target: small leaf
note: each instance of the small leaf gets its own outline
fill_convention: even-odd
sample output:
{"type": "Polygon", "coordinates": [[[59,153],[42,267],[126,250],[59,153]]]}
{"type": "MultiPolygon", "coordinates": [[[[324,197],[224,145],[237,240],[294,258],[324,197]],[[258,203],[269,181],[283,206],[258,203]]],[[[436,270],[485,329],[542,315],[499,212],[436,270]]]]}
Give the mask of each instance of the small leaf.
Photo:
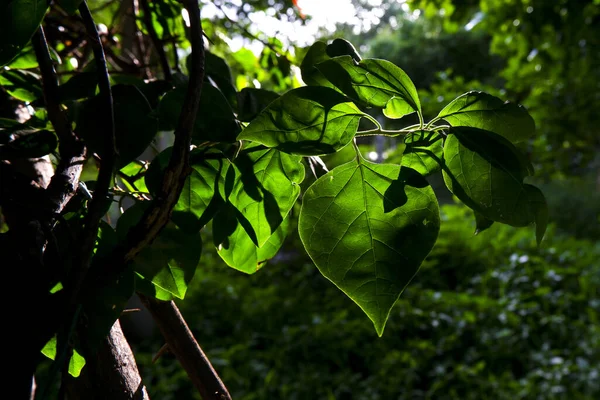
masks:
{"type": "Polygon", "coordinates": [[[38,75],[25,70],[4,70],[0,75],[0,84],[10,95],[19,100],[30,102],[42,97],[43,94],[40,79],[38,75]]]}
{"type": "MultiPolygon", "coordinates": [[[[167,223],[153,243],[142,250],[133,261],[133,269],[141,278],[180,299],[184,298],[189,284],[194,276],[201,254],[202,243],[200,234],[187,234],[172,223],[167,223]]],[[[147,205],[142,203],[137,203],[124,212],[117,222],[117,233],[121,240],[125,237],[130,228],[134,226],[141,218],[147,205]]],[[[154,295],[154,293],[144,293],[148,295],[154,295]]]]}
{"type": "Polygon", "coordinates": [[[48,0],[13,0],[0,2],[0,67],[6,65],[16,56],[17,56],[30,40],[32,36],[39,26],[44,17],[49,6],[48,0]]]}
{"type": "MultiPolygon", "coordinates": [[[[112,91],[113,96],[116,145],[118,156],[118,168],[123,167],[142,154],[156,135],[158,127],[157,122],[151,115],[152,109],[141,91],[133,85],[120,85],[113,86],[112,91]]],[[[76,132],[83,137],[90,150],[97,153],[101,156],[107,152],[106,145],[106,137],[109,133],[108,124],[108,113],[105,106],[105,102],[99,95],[86,100],[77,120],[76,132]]]]}
{"type": "Polygon", "coordinates": [[[239,140],[251,140],[287,153],[307,156],[333,153],[347,145],[356,133],[362,112],[343,95],[329,88],[312,86],[293,89],[274,101],[257,117],[246,127],[238,137],[239,140]]]}
{"type": "Polygon", "coordinates": [[[58,88],[58,95],[61,103],[71,100],[78,100],[92,97],[96,94],[96,90],[98,83],[98,74],[94,71],[86,71],[74,75],[58,88]]]}
{"type": "MultiPolygon", "coordinates": [[[[44,156],[54,151],[57,146],[57,139],[54,133],[47,130],[23,129],[12,131],[8,134],[9,141],[5,144],[0,144],[0,160],[8,160],[20,158],[35,158],[44,156]]],[[[4,142],[3,138],[1,141],[4,142]]]]}
{"type": "MultiPolygon", "coordinates": [[[[402,156],[402,165],[413,169],[422,175],[427,176],[437,172],[441,169],[443,153],[443,143],[438,133],[434,134],[422,145],[419,143],[423,140],[420,135],[414,134],[406,137],[405,142],[406,147],[402,156]]],[[[397,162],[392,160],[388,160],[388,162],[397,162]]],[[[429,133],[424,132],[425,136],[429,133]]]]}
{"type": "Polygon", "coordinates": [[[330,82],[327,79],[315,66],[318,64],[331,58],[327,53],[327,44],[321,41],[317,41],[311,46],[303,59],[300,67],[302,79],[306,85],[313,86],[321,86],[333,88],[335,89],[335,86],[330,82]]]}
{"type": "Polygon", "coordinates": [[[333,58],[315,65],[317,69],[322,72],[325,77],[344,93],[351,98],[367,106],[372,107],[382,108],[385,116],[396,119],[416,111],[421,114],[421,106],[417,91],[413,83],[404,71],[389,61],[377,59],[365,59],[357,63],[351,56],[342,56],[333,58]]]}
{"type": "Polygon", "coordinates": [[[277,254],[286,236],[289,224],[289,218],[285,219],[276,230],[261,247],[256,246],[252,239],[248,234],[242,225],[243,216],[230,204],[228,204],[217,213],[213,222],[213,240],[216,248],[219,255],[227,265],[235,269],[248,274],[253,274],[263,267],[266,262],[277,254]]]}
{"type": "Polygon", "coordinates": [[[535,130],[535,122],[523,106],[510,102],[504,102],[498,98],[484,92],[472,91],[458,97],[441,110],[436,119],[443,119],[453,126],[461,126],[477,128],[493,132],[502,136],[514,143],[522,141],[531,137],[535,130]]]}
{"type": "Polygon", "coordinates": [[[239,154],[234,163],[233,168],[229,169],[223,189],[223,197],[234,207],[239,211],[243,226],[256,245],[260,247],[271,237],[286,217],[298,198],[300,191],[300,183],[304,180],[305,170],[300,157],[291,155],[272,149],[267,149],[259,147],[250,147],[239,154]]]}
{"type": "MultiPolygon", "coordinates": [[[[70,375],[76,378],[80,375],[81,371],[85,365],[86,362],[84,357],[75,349],[73,349],[73,353],[69,361],[68,371],[70,375]]],[[[55,335],[44,347],[41,352],[47,357],[52,360],[55,360],[57,351],[57,338],[55,335]]]]}
{"type": "Polygon", "coordinates": [[[327,55],[332,58],[346,55],[350,57],[357,62],[361,61],[361,57],[358,53],[353,45],[348,41],[344,39],[340,38],[336,38],[327,46],[326,51],[327,55]]]}
{"type": "Polygon", "coordinates": [[[320,178],[305,192],[299,219],[299,231],[300,237],[309,255],[323,275],[330,280],[353,300],[373,322],[377,332],[381,336],[391,309],[404,289],[412,279],[437,240],[440,224],[438,203],[433,191],[424,178],[411,169],[395,165],[375,164],[362,160],[355,160],[337,167],[320,178]]]}
{"type": "Polygon", "coordinates": [[[238,94],[238,119],[241,121],[250,122],[271,103],[280,96],[274,92],[262,89],[248,88],[243,88],[238,94]]]}
{"type": "MultiPolygon", "coordinates": [[[[232,108],[220,90],[209,84],[205,84],[202,90],[199,109],[193,131],[192,140],[194,144],[202,144],[206,142],[222,142],[231,143],[235,141],[238,134],[241,130],[233,112],[232,108]]],[[[183,106],[187,90],[185,87],[179,87],[165,94],[161,100],[158,109],[158,113],[161,125],[165,130],[170,129],[175,129],[183,106]]]]}
{"type": "MultiPolygon", "coordinates": [[[[507,140],[497,134],[474,128],[457,127],[451,129],[444,145],[444,159],[446,167],[443,171],[444,180],[449,190],[468,206],[485,218],[513,226],[525,226],[537,220],[532,208],[542,210],[541,203],[546,203],[538,189],[530,189],[523,182],[525,177],[531,175],[531,171],[516,148],[507,140]],[[530,207],[529,196],[535,196],[531,199],[535,205],[530,207]]],[[[540,217],[540,225],[544,225],[543,217],[540,217]]]]}

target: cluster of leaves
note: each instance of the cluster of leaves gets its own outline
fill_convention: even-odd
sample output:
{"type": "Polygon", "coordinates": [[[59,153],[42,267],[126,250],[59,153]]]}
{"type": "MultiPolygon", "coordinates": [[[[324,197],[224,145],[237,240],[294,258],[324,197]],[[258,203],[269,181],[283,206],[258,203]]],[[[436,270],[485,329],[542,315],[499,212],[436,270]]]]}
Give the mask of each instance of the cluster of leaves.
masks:
{"type": "MultiPolygon", "coordinates": [[[[599,396],[598,374],[600,304],[595,296],[599,286],[598,261],[600,249],[596,241],[575,239],[559,234],[550,226],[542,248],[537,247],[530,229],[517,229],[497,224],[484,234],[473,237],[472,212],[464,206],[444,205],[440,207],[442,223],[437,243],[416,277],[392,310],[385,335],[378,339],[365,323],[359,309],[341,297],[335,288],[324,280],[299,248],[299,239],[290,237],[281,252],[261,273],[246,277],[222,268],[219,257],[208,247],[203,255],[203,272],[192,284],[181,309],[201,341],[211,345],[209,355],[227,382],[233,397],[245,400],[271,398],[423,399],[428,398],[459,399],[503,398],[534,399],[576,398],[593,399],[599,396]]],[[[160,340],[156,338],[141,343],[138,348],[139,361],[146,380],[163,399],[187,398],[194,390],[169,357],[152,364],[152,355],[160,340]]],[[[121,322],[128,328],[128,317],[121,322]]]]}
{"type": "MultiPolygon", "coordinates": [[[[469,92],[453,100],[434,118],[426,123],[417,90],[407,74],[395,64],[381,59],[362,59],[350,43],[340,38],[331,43],[317,42],[309,48],[300,66],[304,85],[279,94],[259,88],[238,89],[225,60],[212,53],[206,54],[205,80],[192,137],[191,168],[169,223],[112,286],[100,286],[87,293],[84,311],[97,318],[88,324],[96,344],[109,330],[134,290],[161,300],[183,299],[199,263],[202,246],[201,230],[211,221],[213,243],[221,259],[231,267],[251,275],[278,253],[290,228],[289,214],[300,196],[306,166],[318,165],[319,157],[350,148],[355,152],[352,160],[323,174],[303,192],[297,228],[303,246],[322,274],[351,298],[370,317],[380,337],[392,308],[436,243],[441,223],[437,198],[425,177],[441,170],[448,190],[475,212],[478,232],[497,222],[519,227],[535,224],[538,245],[547,227],[546,202],[540,190],[524,181],[534,173],[531,165],[516,146],[534,134],[535,124],[524,108],[482,92],[469,92]],[[373,135],[400,137],[402,142],[393,164],[376,164],[362,157],[356,137],[373,135]],[[386,130],[368,113],[369,108],[378,110],[393,121],[415,113],[419,123],[397,130],[386,130]],[[375,125],[373,129],[359,130],[362,119],[375,125]]],[[[112,75],[112,111],[107,108],[104,93],[96,94],[99,79],[90,65],[59,86],[58,94],[77,136],[84,141],[90,155],[107,160],[113,151],[102,137],[114,127],[118,173],[111,195],[121,206],[134,199],[114,224],[101,223],[91,270],[98,269],[141,218],[151,198],[157,196],[172,149],[168,148],[153,157],[147,154],[159,132],[175,130],[188,88],[188,77],[180,73],[160,81],[112,75]]],[[[22,34],[1,36],[0,57],[1,65],[11,65],[0,73],[0,83],[10,95],[39,110],[35,117],[23,123],[1,120],[0,154],[3,161],[56,153],[57,140],[43,110],[40,77],[21,66],[22,51],[43,17],[48,4],[42,2],[21,26],[22,34]]],[[[82,231],[87,202],[81,198],[68,206],[55,228],[58,243],[66,243],[82,231]]],[[[170,2],[151,11],[162,31],[156,33],[161,40],[184,27],[169,21],[181,12],[181,4],[170,2]]],[[[10,20],[30,2],[16,1],[4,6],[0,24],[10,20]]],[[[69,271],[51,271],[50,287],[57,292],[69,271]]],[[[282,69],[283,61],[267,54],[263,61],[282,69]]],[[[67,12],[74,13],[81,2],[64,2],[67,12]]],[[[53,340],[44,351],[52,358],[58,349],[53,340]]],[[[76,375],[81,365],[74,357],[72,373],[76,375]]],[[[106,200],[106,212],[114,204],[106,200]]],[[[94,191],[93,179],[86,184],[94,191]]],[[[291,83],[279,81],[281,88],[291,83]]]]}

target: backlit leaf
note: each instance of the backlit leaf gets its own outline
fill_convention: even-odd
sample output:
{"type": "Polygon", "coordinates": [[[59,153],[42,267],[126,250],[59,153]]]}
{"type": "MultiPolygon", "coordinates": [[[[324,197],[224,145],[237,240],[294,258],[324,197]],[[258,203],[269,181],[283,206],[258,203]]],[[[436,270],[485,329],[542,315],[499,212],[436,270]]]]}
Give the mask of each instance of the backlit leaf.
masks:
{"type": "Polygon", "coordinates": [[[462,95],[455,99],[442,109],[436,118],[443,119],[453,126],[463,126],[483,129],[500,135],[515,143],[525,140],[532,136],[535,130],[535,122],[523,106],[510,102],[504,102],[498,98],[486,93],[478,91],[473,91],[462,95]]]}
{"type": "Polygon", "coordinates": [[[293,89],[274,101],[243,130],[237,139],[254,141],[269,147],[273,147],[288,153],[307,156],[333,153],[347,145],[356,133],[362,113],[356,106],[340,93],[325,87],[312,86],[293,89]]]}
{"type": "Polygon", "coordinates": [[[0,85],[12,96],[19,100],[30,102],[42,97],[42,90],[40,78],[37,74],[24,70],[5,70],[0,73],[0,85]]]}
{"type": "Polygon", "coordinates": [[[267,261],[276,255],[282,245],[287,233],[289,222],[289,218],[285,219],[276,230],[261,247],[256,246],[252,239],[248,234],[240,221],[244,218],[232,205],[228,204],[218,212],[213,221],[213,240],[218,253],[228,266],[245,273],[252,274],[262,268],[267,261]]]}
{"type": "Polygon", "coordinates": [[[396,119],[416,111],[421,113],[421,106],[417,91],[413,83],[405,72],[397,66],[389,61],[377,59],[365,59],[357,62],[350,56],[340,56],[317,64],[316,68],[331,82],[344,93],[351,98],[367,106],[372,107],[382,108],[385,116],[396,119]]]}
{"type": "Polygon", "coordinates": [[[474,128],[459,127],[451,129],[444,145],[444,159],[446,167],[443,172],[445,182],[450,191],[468,206],[485,218],[491,220],[514,226],[525,226],[539,220],[540,238],[545,230],[545,220],[542,214],[545,206],[545,200],[541,192],[532,186],[524,184],[524,178],[532,174],[530,168],[524,161],[518,150],[507,140],[497,134],[474,128]]]}
{"type": "Polygon", "coordinates": [[[381,336],[391,309],[402,292],[414,276],[437,239],[440,223],[438,203],[433,191],[424,178],[414,171],[397,165],[375,164],[362,160],[355,160],[337,167],[320,178],[305,192],[299,219],[299,229],[300,237],[309,255],[324,276],[330,280],[353,300],[373,322],[377,332],[381,336]]]}
{"type": "Polygon", "coordinates": [[[241,152],[228,172],[226,178],[223,197],[230,202],[233,207],[239,211],[242,225],[257,246],[261,247],[273,234],[286,217],[298,197],[300,190],[300,184],[304,178],[305,171],[300,157],[261,147],[254,147],[241,152]]]}

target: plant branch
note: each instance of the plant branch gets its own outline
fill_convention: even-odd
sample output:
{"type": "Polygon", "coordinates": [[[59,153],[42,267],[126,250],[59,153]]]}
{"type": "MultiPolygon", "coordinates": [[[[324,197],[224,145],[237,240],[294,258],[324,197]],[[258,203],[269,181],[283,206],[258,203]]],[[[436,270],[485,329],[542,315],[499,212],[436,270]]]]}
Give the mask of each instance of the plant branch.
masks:
{"type": "Polygon", "coordinates": [[[161,301],[138,294],[142,302],[153,316],[160,330],[167,341],[170,350],[177,358],[204,400],[231,400],[231,397],[223,383],[213,368],[210,362],[198,344],[188,326],[173,301],[161,301]]]}
{"type": "Polygon", "coordinates": [[[72,303],[76,301],[89,267],[100,221],[105,211],[104,205],[108,194],[115,168],[117,155],[116,146],[113,102],[110,81],[104,51],[95,23],[85,0],[79,6],[80,14],[85,27],[88,40],[92,48],[98,74],[99,96],[103,106],[101,111],[105,113],[105,119],[107,131],[104,138],[105,152],[102,157],[93,197],[90,202],[84,222],[85,227],[78,247],[74,265],[76,269],[71,295],[72,303]]]}
{"type": "Polygon", "coordinates": [[[171,71],[168,60],[161,41],[159,39],[153,24],[152,22],[150,6],[149,5],[148,0],[140,0],[140,4],[142,8],[143,12],[143,20],[152,42],[156,50],[163,72],[165,80],[170,81],[171,79],[171,71]]]}
{"type": "Polygon", "coordinates": [[[50,204],[49,212],[53,215],[60,213],[71,198],[76,193],[86,154],[85,146],[74,134],[66,114],[60,104],[57,75],[53,65],[43,28],[41,26],[32,38],[32,43],[40,69],[42,80],[43,95],[48,116],[59,139],[59,145],[60,161],[47,189],[47,193],[50,204]]]}
{"type": "Polygon", "coordinates": [[[169,163],[165,170],[161,185],[151,204],[138,224],[130,230],[124,243],[114,250],[111,261],[106,264],[114,268],[110,276],[117,276],[130,261],[144,248],[152,242],[169,220],[172,210],[178,199],[186,179],[190,172],[189,161],[191,139],[192,131],[198,111],[204,76],[204,49],[200,16],[197,1],[189,0],[184,3],[189,13],[191,22],[192,66],[188,88],[175,133],[175,139],[169,163]]]}

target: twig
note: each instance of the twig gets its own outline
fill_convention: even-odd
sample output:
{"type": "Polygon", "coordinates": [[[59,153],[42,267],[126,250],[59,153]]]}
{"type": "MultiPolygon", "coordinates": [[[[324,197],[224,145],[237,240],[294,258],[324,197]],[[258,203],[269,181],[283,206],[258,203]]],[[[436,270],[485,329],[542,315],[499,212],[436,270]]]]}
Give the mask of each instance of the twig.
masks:
{"type": "Polygon", "coordinates": [[[152,22],[150,6],[149,5],[148,0],[140,0],[140,4],[142,8],[143,12],[143,20],[147,30],[156,50],[163,72],[165,80],[170,81],[171,79],[171,71],[167,57],[162,44],[155,30],[152,22]]]}
{"type": "Polygon", "coordinates": [[[56,72],[53,65],[44,32],[41,25],[31,41],[37,58],[41,74],[44,99],[49,118],[59,139],[59,146],[60,160],[46,192],[50,201],[50,208],[49,212],[53,215],[59,214],[71,198],[76,193],[85,158],[85,148],[83,144],[74,134],[66,114],[61,107],[58,92],[58,82],[56,72]]]}
{"type": "Polygon", "coordinates": [[[159,328],[166,339],[170,350],[177,358],[200,393],[204,400],[231,400],[231,396],[203,352],[176,306],[172,301],[166,302],[147,297],[139,294],[140,299],[153,316],[159,328]]]}
{"type": "Polygon", "coordinates": [[[103,110],[106,114],[104,118],[107,124],[105,135],[105,152],[102,158],[93,197],[90,202],[84,222],[85,227],[78,247],[74,266],[76,271],[71,294],[71,302],[75,303],[90,265],[93,249],[96,240],[100,220],[104,213],[104,203],[110,187],[117,159],[116,148],[113,102],[110,81],[104,51],[95,23],[85,0],[79,5],[79,11],[87,33],[88,40],[92,47],[98,74],[99,96],[103,103],[103,110]]]}
{"type": "Polygon", "coordinates": [[[139,223],[131,229],[124,243],[115,249],[111,258],[106,264],[112,267],[111,276],[116,276],[122,271],[126,264],[133,260],[140,251],[152,242],[169,220],[172,210],[178,199],[186,179],[190,172],[189,159],[192,130],[196,119],[204,77],[204,49],[202,35],[202,30],[198,6],[194,0],[185,1],[191,20],[192,70],[186,95],[175,133],[175,138],[169,163],[165,170],[161,185],[156,195],[139,223]]]}

